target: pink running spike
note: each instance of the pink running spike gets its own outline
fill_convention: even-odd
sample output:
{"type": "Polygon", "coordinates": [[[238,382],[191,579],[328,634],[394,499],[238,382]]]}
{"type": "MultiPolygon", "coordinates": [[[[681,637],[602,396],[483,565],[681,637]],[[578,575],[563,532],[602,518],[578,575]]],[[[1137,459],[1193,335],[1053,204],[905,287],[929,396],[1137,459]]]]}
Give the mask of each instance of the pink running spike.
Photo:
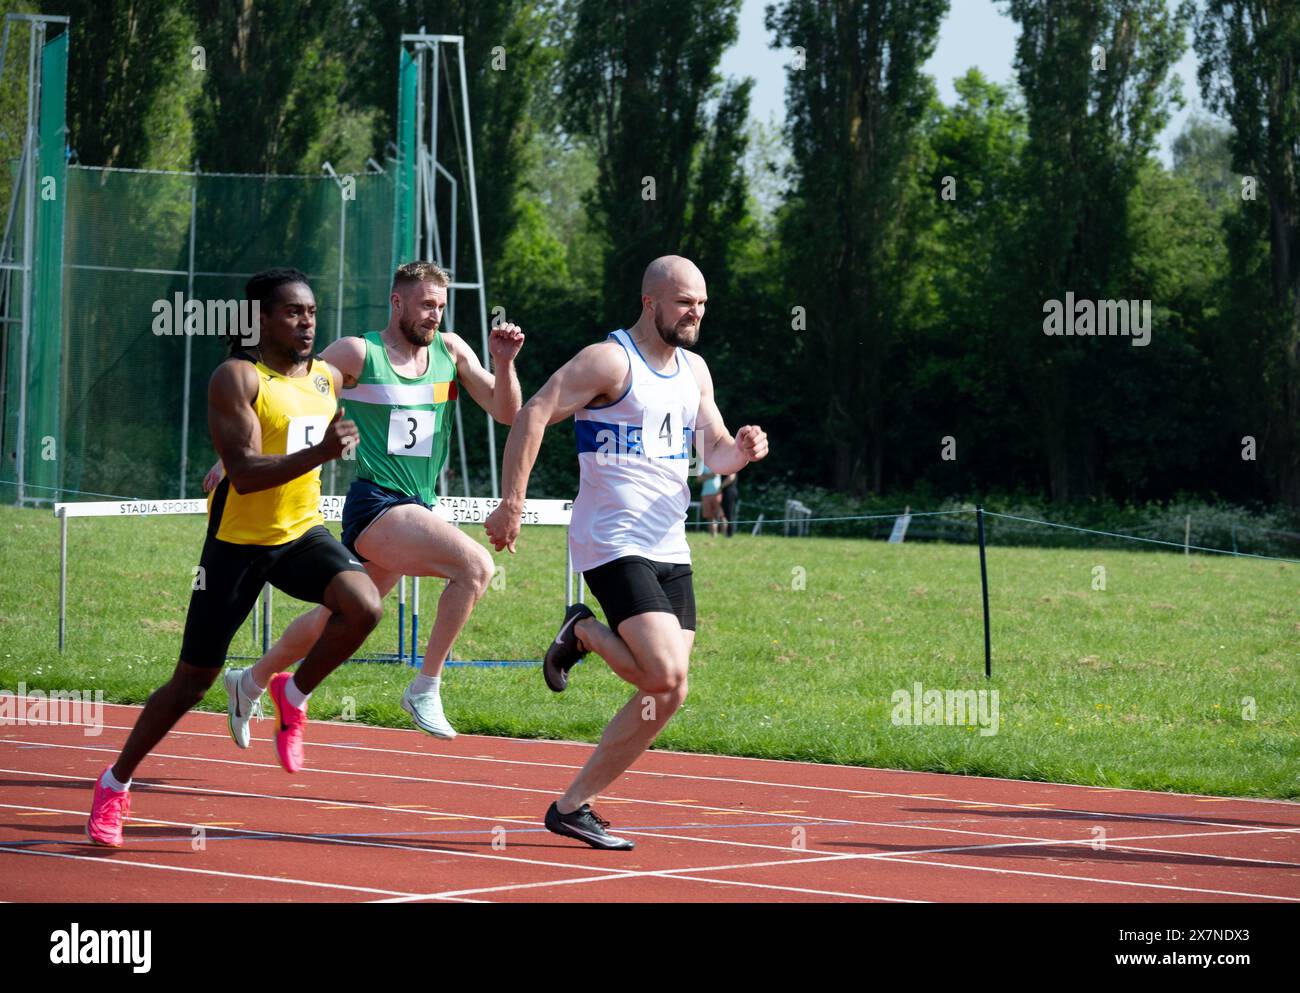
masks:
{"type": "Polygon", "coordinates": [[[303,734],[307,720],[305,708],[298,708],[289,703],[285,694],[285,689],[291,677],[288,673],[276,673],[270,680],[268,690],[276,710],[278,725],[275,740],[277,755],[283,768],[290,773],[299,771],[304,767],[303,734]]]}
{"type": "Polygon", "coordinates": [[[102,784],[103,772],[95,783],[91,814],[86,826],[86,833],[91,842],[98,845],[110,847],[121,847],[123,843],[123,826],[130,813],[130,791],[116,791],[102,784]]]}

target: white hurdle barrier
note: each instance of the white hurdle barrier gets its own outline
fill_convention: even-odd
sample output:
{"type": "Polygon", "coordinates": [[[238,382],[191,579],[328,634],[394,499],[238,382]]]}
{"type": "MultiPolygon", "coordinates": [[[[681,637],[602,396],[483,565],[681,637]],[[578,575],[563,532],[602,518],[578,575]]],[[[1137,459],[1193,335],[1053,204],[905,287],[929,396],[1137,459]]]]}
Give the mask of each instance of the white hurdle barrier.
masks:
{"type": "MultiPolygon", "coordinates": [[[[55,503],[54,514],[60,521],[60,558],[58,649],[61,654],[66,646],[68,523],[69,518],[207,515],[207,501],[203,499],[162,499],[158,500],[98,501],[55,503]]],[[[526,501],[521,520],[524,525],[561,526],[565,528],[565,606],[585,600],[585,586],[581,574],[575,572],[568,548],[567,536],[573,502],[569,500],[532,499],[526,501]]],[[[420,665],[419,644],[419,576],[413,577],[409,656],[404,642],[407,577],[399,578],[398,603],[398,650],[395,657],[375,660],[404,662],[416,666],[420,665]]],[[[445,497],[433,509],[445,520],[455,525],[482,524],[500,503],[500,499],[480,497],[445,497]]],[[[264,588],[261,606],[263,652],[270,648],[272,588],[269,584],[264,588]]],[[[320,510],[326,521],[340,522],[345,498],[341,496],[321,496],[320,510]]],[[[526,660],[502,660],[488,663],[450,663],[499,665],[520,664],[526,660]]],[[[255,636],[258,612],[255,608],[251,613],[255,636]]]]}

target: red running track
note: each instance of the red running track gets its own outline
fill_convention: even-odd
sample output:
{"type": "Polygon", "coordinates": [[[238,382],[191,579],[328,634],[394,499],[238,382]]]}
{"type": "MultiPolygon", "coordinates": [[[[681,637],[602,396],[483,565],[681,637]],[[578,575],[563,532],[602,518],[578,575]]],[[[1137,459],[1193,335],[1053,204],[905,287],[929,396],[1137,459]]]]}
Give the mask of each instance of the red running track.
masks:
{"type": "Polygon", "coordinates": [[[544,831],[540,817],[592,750],[585,744],[466,736],[445,743],[412,731],[313,721],[307,737],[307,769],[293,777],[279,769],[270,741],[272,722],[255,722],[253,748],[241,752],[229,741],[223,714],[190,713],[140,768],[123,850],[93,848],[83,835],[93,780],[116,755],[139,709],[108,705],[100,735],[76,724],[5,727],[0,747],[0,901],[674,901],[806,901],[1300,902],[1300,804],[1158,793],[666,752],[648,752],[596,806],[618,833],[638,840],[631,853],[599,852],[544,831]]]}

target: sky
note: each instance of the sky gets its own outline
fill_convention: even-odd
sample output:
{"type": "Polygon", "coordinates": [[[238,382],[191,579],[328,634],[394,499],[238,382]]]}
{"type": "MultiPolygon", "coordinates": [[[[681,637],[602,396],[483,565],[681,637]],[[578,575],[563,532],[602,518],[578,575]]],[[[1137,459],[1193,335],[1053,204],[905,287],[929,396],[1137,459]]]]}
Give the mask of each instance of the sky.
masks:
{"type": "MultiPolygon", "coordinates": [[[[1017,26],[1004,12],[1006,5],[989,0],[951,0],[949,12],[942,25],[935,53],[924,68],[935,80],[941,100],[950,104],[957,98],[952,81],[976,65],[993,82],[1009,83],[1014,81],[1013,60],[1017,26]]],[[[791,60],[789,50],[769,49],[770,36],[764,26],[764,8],[770,0],[744,0],[740,20],[740,38],[724,55],[720,66],[723,75],[754,77],[755,83],[751,98],[751,115],[763,122],[784,120],[785,65],[791,60]]],[[[1181,79],[1186,108],[1175,112],[1161,137],[1159,155],[1166,165],[1172,164],[1171,145],[1191,113],[1204,110],[1196,78],[1196,59],[1190,46],[1174,71],[1181,79]]]]}

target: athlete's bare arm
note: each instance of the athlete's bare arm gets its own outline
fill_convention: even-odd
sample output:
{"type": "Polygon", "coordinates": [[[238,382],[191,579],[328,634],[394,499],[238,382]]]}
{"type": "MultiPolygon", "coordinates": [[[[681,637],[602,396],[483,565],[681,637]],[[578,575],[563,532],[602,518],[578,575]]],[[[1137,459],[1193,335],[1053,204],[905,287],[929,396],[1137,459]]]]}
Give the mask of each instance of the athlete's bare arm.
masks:
{"type": "MultiPolygon", "coordinates": [[[[342,406],[338,409],[321,443],[288,455],[262,455],[261,427],[253,406],[259,389],[258,377],[255,367],[247,361],[232,358],[222,363],[213,374],[209,386],[209,428],[219,457],[235,490],[241,494],[255,492],[281,485],[343,454],[345,448],[356,443],[357,431],[353,422],[341,420],[342,406]]],[[[337,385],[341,380],[341,373],[330,367],[337,385]]]]}
{"type": "Polygon", "coordinates": [[[452,332],[443,332],[443,339],[456,364],[458,378],[475,402],[500,423],[511,425],[521,407],[522,393],[513,362],[524,342],[524,334],[517,325],[505,323],[492,329],[489,338],[489,350],[495,370],[495,376],[485,370],[473,350],[460,336],[452,332]]]}
{"type": "Polygon", "coordinates": [[[613,400],[623,393],[631,375],[625,350],[614,341],[605,341],[587,347],[553,374],[546,384],[518,411],[503,453],[502,502],[484,524],[488,535],[497,552],[506,547],[513,553],[520,526],[528,479],[537,456],[546,427],[561,421],[595,400],[613,400]]]}
{"type": "Polygon", "coordinates": [[[714,474],[726,476],[735,473],[749,463],[764,458],[768,451],[767,436],[759,426],[749,425],[740,428],[734,438],[727,430],[716,404],[711,376],[703,358],[691,352],[683,350],[699,383],[701,394],[696,420],[695,442],[698,455],[714,474]]]}
{"type": "Polygon", "coordinates": [[[364,368],[366,350],[364,338],[356,336],[346,336],[334,341],[321,352],[318,358],[334,367],[342,376],[340,388],[336,377],[336,393],[341,393],[341,390],[355,386],[364,368]]]}
{"type": "MultiPolygon", "coordinates": [[[[342,339],[333,343],[322,352],[318,359],[329,368],[334,385],[336,397],[341,395],[342,388],[353,386],[364,365],[364,341],[356,336],[342,339]]],[[[214,489],[225,475],[225,470],[220,456],[205,476],[202,485],[203,492],[207,493],[214,489]]]]}

